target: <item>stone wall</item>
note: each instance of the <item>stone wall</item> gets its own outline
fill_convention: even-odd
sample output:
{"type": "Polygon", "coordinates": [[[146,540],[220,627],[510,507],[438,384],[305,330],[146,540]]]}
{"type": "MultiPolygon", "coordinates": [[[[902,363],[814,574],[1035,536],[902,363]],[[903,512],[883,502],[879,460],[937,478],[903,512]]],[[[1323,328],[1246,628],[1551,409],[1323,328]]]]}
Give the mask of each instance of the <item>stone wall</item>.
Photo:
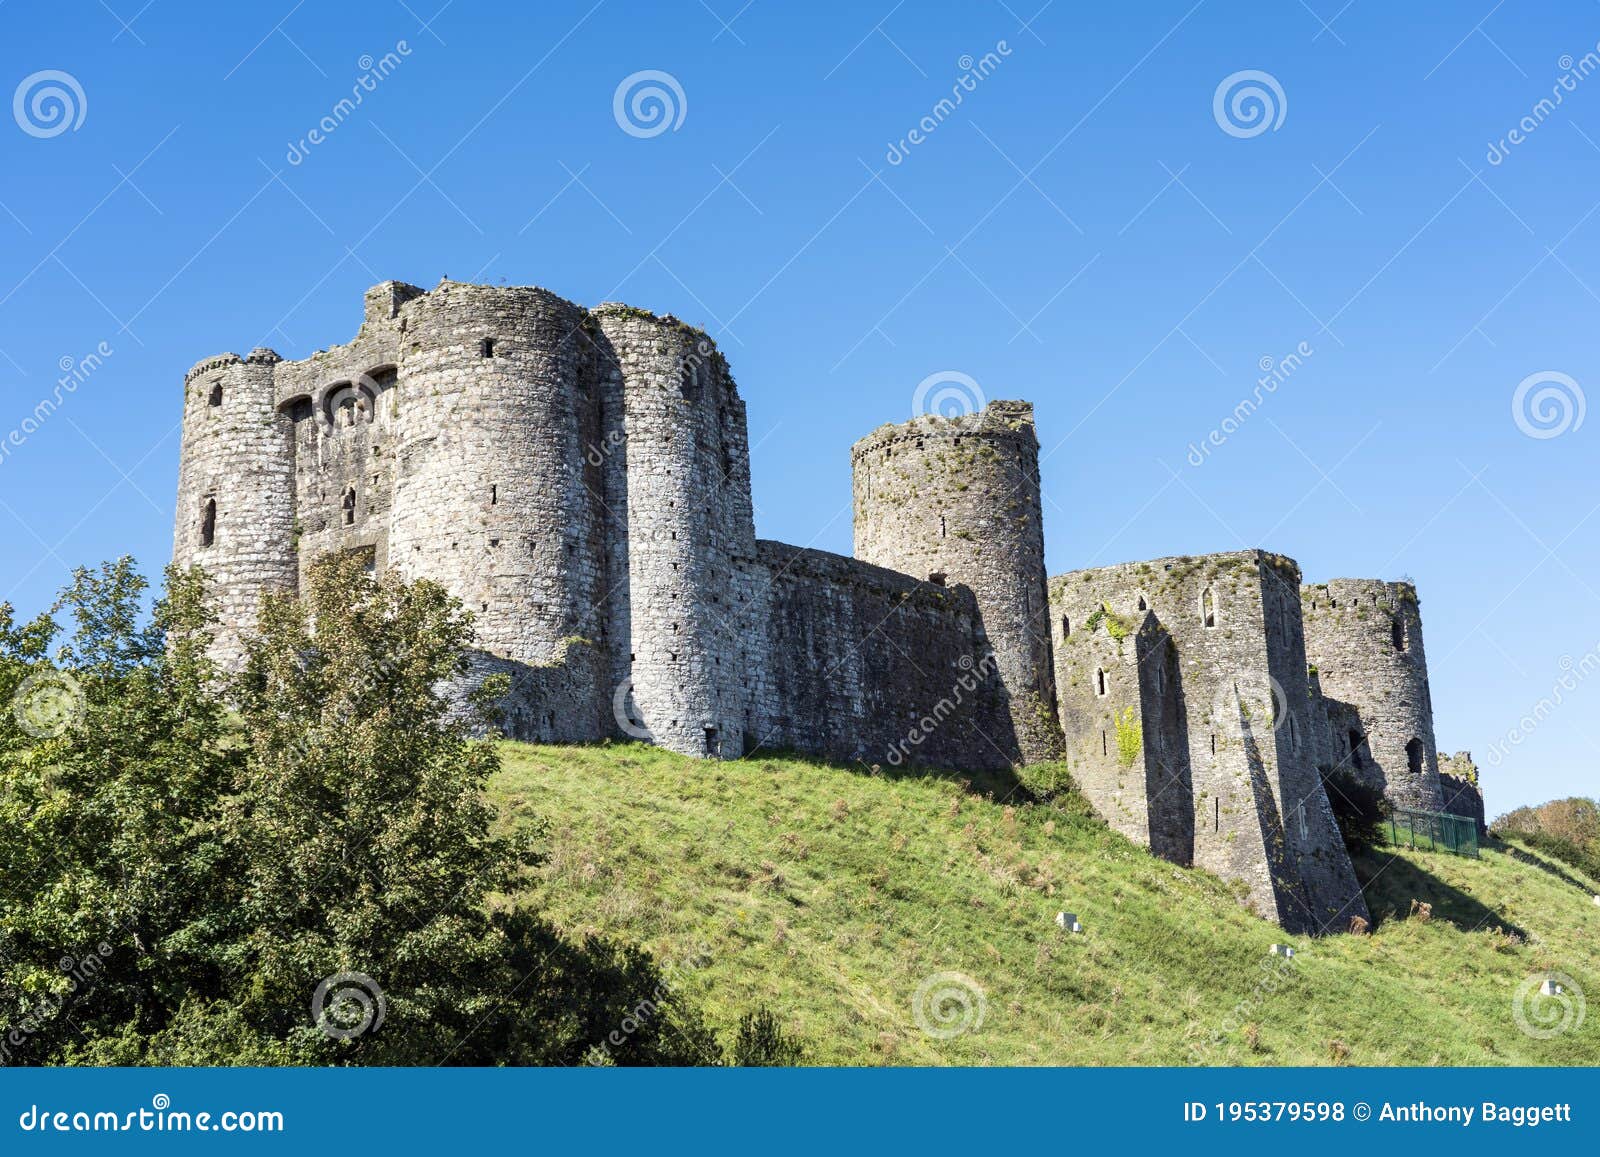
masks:
{"type": "Polygon", "coordinates": [[[1299,571],[1292,561],[1256,550],[1195,558],[1172,558],[1071,573],[1050,580],[1050,594],[1061,717],[1075,778],[1113,825],[1168,858],[1200,866],[1245,884],[1255,910],[1297,932],[1339,931],[1366,910],[1312,759],[1314,731],[1298,609],[1299,571]]]}
{"type": "Polygon", "coordinates": [[[856,557],[924,580],[941,575],[943,581],[968,585],[976,596],[984,632],[996,658],[1018,744],[1027,762],[1056,758],[1061,749],[1048,622],[1037,442],[1031,403],[995,401],[976,414],[948,419],[932,415],[877,429],[852,447],[856,557]]]}
{"type": "Polygon", "coordinates": [[[769,641],[767,661],[746,670],[755,743],[764,749],[785,748],[867,765],[922,765],[950,769],[1005,768],[1021,761],[1000,676],[980,630],[977,602],[971,589],[925,582],[843,556],[761,540],[751,572],[752,605],[766,618],[760,633],[769,641]]]}
{"type": "Polygon", "coordinates": [[[1441,755],[1439,760],[1441,789],[1443,800],[1442,809],[1445,813],[1469,817],[1475,820],[1480,840],[1487,837],[1485,808],[1478,769],[1468,751],[1460,751],[1451,756],[1441,755]]]}
{"type": "Polygon", "coordinates": [[[1345,767],[1397,805],[1436,811],[1443,805],[1417,590],[1409,583],[1346,579],[1302,587],[1301,599],[1308,660],[1315,669],[1329,718],[1330,743],[1337,765],[1345,767]]]}

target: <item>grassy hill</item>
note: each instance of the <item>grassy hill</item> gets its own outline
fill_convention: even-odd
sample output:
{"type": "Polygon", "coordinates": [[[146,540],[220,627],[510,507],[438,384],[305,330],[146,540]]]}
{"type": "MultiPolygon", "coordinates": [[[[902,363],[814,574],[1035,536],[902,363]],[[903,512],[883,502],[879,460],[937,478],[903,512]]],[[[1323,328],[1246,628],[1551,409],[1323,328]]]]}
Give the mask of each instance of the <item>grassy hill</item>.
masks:
{"type": "MultiPolygon", "coordinates": [[[[1378,924],[1370,937],[1291,938],[1245,911],[1226,882],[1158,860],[1104,827],[1070,791],[1043,802],[1015,779],[967,784],[948,778],[878,774],[781,757],[719,764],[686,759],[648,746],[540,747],[508,743],[492,792],[508,824],[543,815],[550,823],[549,860],[528,898],[571,936],[593,932],[642,945],[670,966],[718,1028],[763,1004],[805,1042],[809,1064],[1600,1064],[1600,1009],[1550,1040],[1521,1032],[1513,1013],[1517,991],[1547,970],[1565,973],[1600,998],[1600,885],[1513,845],[1494,845],[1478,860],[1384,849],[1357,864],[1378,924]],[[961,973],[982,993],[982,1022],[948,1039],[923,1031],[913,1010],[920,985],[937,973],[961,973]],[[1052,922],[1061,909],[1078,914],[1085,932],[1069,936],[1052,922]],[[1298,952],[1292,963],[1269,955],[1270,944],[1288,941],[1298,952]],[[1413,899],[1433,905],[1431,919],[1409,917],[1413,899]]],[[[979,995],[969,988],[965,1004],[925,1001],[923,1019],[938,1030],[977,1018],[979,995]]],[[[1037,790],[1056,772],[1042,767],[1024,774],[1037,790]]]]}

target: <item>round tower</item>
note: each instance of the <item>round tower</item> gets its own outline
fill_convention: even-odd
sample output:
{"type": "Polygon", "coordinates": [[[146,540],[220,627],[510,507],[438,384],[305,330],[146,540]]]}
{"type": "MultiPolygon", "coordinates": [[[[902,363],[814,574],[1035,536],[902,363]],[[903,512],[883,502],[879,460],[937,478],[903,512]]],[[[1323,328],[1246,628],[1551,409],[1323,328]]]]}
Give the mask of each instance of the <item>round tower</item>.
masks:
{"type": "MultiPolygon", "coordinates": [[[[748,604],[735,566],[755,553],[744,408],[723,358],[704,334],[676,320],[617,304],[604,304],[594,311],[602,372],[609,515],[621,525],[611,544],[620,597],[613,596],[614,636],[628,640],[627,665],[618,667],[619,687],[631,687],[631,715],[626,730],[683,754],[734,759],[744,754],[746,714],[740,675],[755,652],[746,629],[748,604]]],[[[625,704],[629,693],[619,690],[615,701],[625,704]]]]}
{"type": "Polygon", "coordinates": [[[1430,693],[1417,591],[1411,583],[1344,579],[1300,588],[1307,660],[1316,673],[1330,722],[1332,761],[1378,789],[1395,805],[1437,811],[1442,804],[1430,693]]]}
{"type": "Polygon", "coordinates": [[[1015,734],[1015,758],[1024,763],[1057,758],[1061,752],[1048,621],[1037,441],[1031,403],[995,400],[979,413],[953,418],[931,415],[880,428],[856,443],[852,450],[856,557],[927,581],[965,584],[973,590],[1006,694],[1015,734]]]}
{"type": "Polygon", "coordinates": [[[275,408],[274,368],[281,358],[269,349],[257,348],[244,358],[231,352],[199,363],[186,374],[174,543],[174,563],[181,567],[200,565],[210,577],[212,604],[219,615],[212,655],[227,670],[237,669],[243,658],[242,636],[254,628],[262,592],[269,589],[294,590],[298,579],[294,542],[292,425],[275,408]]]}
{"type": "Polygon", "coordinates": [[[604,565],[599,502],[584,461],[582,434],[594,401],[583,309],[534,287],[488,287],[448,282],[405,304],[392,418],[397,459],[388,534],[388,563],[407,578],[431,578],[462,599],[475,618],[478,647],[509,664],[515,687],[505,706],[507,731],[520,738],[598,738],[604,735],[599,683],[604,565]],[[516,678],[542,678],[558,664],[563,698],[573,717],[545,696],[518,695],[516,678]]]}

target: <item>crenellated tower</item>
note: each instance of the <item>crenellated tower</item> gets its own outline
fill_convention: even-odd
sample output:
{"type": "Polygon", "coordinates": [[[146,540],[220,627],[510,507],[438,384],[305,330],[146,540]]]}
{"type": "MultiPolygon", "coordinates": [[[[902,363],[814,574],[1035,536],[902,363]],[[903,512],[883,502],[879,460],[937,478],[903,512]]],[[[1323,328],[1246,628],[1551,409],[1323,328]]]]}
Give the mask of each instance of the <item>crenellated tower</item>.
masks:
{"type": "Polygon", "coordinates": [[[981,627],[995,656],[1022,763],[1058,758],[1063,746],[1056,711],[1042,527],[1038,450],[1031,403],[994,401],[980,412],[955,418],[926,416],[877,429],[852,447],[856,558],[931,582],[965,584],[974,592],[981,615],[981,627]]]}

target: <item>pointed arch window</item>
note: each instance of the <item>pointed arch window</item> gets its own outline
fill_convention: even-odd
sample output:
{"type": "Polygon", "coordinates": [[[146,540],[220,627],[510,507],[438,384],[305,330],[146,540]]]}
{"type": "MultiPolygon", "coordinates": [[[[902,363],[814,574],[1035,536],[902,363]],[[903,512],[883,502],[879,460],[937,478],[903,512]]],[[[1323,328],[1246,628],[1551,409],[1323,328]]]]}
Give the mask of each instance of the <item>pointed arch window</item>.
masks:
{"type": "Polygon", "coordinates": [[[342,504],[343,508],[345,525],[353,525],[355,521],[357,498],[355,488],[352,486],[346,490],[342,504]]]}
{"type": "Polygon", "coordinates": [[[1216,599],[1212,588],[1208,587],[1203,590],[1201,597],[1201,613],[1203,626],[1208,629],[1215,628],[1217,619],[1216,612],[1216,599]]]}
{"type": "Polygon", "coordinates": [[[201,515],[199,545],[203,547],[211,547],[215,540],[216,518],[216,503],[214,498],[208,498],[203,505],[201,515]]]}

